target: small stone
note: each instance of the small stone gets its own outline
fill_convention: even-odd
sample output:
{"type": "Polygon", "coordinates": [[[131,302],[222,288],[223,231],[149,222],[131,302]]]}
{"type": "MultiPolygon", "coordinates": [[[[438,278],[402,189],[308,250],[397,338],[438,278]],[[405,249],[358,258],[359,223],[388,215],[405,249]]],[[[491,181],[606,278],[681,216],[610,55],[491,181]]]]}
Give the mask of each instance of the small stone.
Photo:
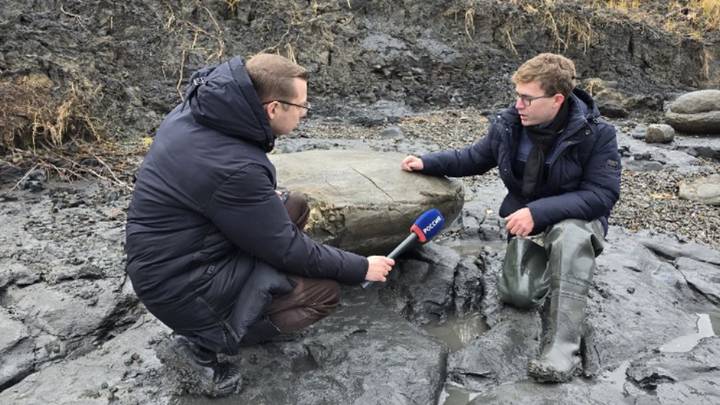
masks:
{"type": "Polygon", "coordinates": [[[628,293],[633,294],[635,292],[635,288],[633,287],[628,287],[627,290],[628,293]]]}
{"type": "Polygon", "coordinates": [[[647,131],[647,127],[643,125],[637,125],[631,132],[630,134],[632,138],[637,139],[645,139],[647,131]]]}
{"type": "Polygon", "coordinates": [[[396,126],[393,126],[386,128],[381,131],[380,136],[384,138],[402,138],[403,136],[402,130],[398,127],[396,126]]]}
{"type": "Polygon", "coordinates": [[[646,133],[645,138],[645,142],[650,143],[669,143],[673,141],[675,135],[675,131],[670,125],[662,124],[655,124],[649,126],[646,133]]]}

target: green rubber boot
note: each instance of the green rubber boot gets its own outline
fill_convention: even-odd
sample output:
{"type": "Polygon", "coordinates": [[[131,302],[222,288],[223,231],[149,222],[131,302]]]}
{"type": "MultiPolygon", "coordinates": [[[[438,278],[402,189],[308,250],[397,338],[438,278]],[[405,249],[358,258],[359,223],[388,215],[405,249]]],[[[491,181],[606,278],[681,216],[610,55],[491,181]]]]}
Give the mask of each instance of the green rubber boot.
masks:
{"type": "Polygon", "coordinates": [[[550,297],[545,304],[543,316],[543,350],[538,359],[530,361],[527,374],[541,382],[567,382],[580,370],[581,362],[580,349],[587,296],[595,265],[595,258],[602,250],[602,227],[598,221],[588,222],[574,219],[560,222],[548,230],[545,239],[545,244],[548,255],[548,266],[552,272],[550,297]]]}
{"type": "Polygon", "coordinates": [[[547,269],[547,256],[544,248],[530,239],[514,237],[509,241],[506,252],[502,272],[498,279],[497,287],[500,300],[508,304],[519,308],[528,309],[541,305],[545,299],[550,286],[550,281],[547,269]]]}

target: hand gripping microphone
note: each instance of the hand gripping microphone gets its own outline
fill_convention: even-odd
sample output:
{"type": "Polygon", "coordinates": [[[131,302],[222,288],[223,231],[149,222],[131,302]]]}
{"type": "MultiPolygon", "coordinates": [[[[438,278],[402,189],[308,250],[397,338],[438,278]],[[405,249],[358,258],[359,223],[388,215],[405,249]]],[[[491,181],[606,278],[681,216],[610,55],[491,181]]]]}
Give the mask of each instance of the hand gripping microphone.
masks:
{"type": "MultiPolygon", "coordinates": [[[[394,259],[412,247],[418,242],[424,244],[438,234],[444,225],[445,220],[439,210],[433,208],[421,214],[414,222],[410,229],[410,235],[403,240],[393,251],[386,256],[389,258],[394,259]]],[[[362,287],[366,288],[372,284],[371,280],[362,283],[362,287]]]]}

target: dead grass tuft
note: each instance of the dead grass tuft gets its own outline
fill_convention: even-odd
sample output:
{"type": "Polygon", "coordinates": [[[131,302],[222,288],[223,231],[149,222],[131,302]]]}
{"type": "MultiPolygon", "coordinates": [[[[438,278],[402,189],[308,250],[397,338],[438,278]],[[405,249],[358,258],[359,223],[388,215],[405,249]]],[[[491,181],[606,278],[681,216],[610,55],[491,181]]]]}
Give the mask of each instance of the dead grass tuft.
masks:
{"type": "Polygon", "coordinates": [[[14,188],[33,171],[41,170],[48,177],[70,180],[92,177],[103,180],[130,191],[128,177],[128,150],[115,141],[101,135],[105,131],[100,120],[91,115],[91,106],[99,100],[100,87],[84,83],[71,83],[63,90],[43,74],[30,74],[0,81],[0,172],[26,172],[14,188]]]}
{"type": "Polygon", "coordinates": [[[71,139],[99,140],[101,138],[99,130],[100,124],[91,116],[91,106],[99,92],[99,88],[84,84],[70,83],[69,88],[60,89],[46,76],[38,74],[27,75],[0,81],[0,141],[0,152],[12,149],[26,149],[51,148],[59,146],[71,139]]]}
{"type": "Polygon", "coordinates": [[[593,0],[592,5],[597,9],[609,9],[618,11],[628,16],[631,20],[648,24],[662,29],[670,33],[681,35],[687,35],[699,39],[706,33],[720,30],[720,0],[672,0],[664,2],[654,1],[626,0],[593,0]]]}

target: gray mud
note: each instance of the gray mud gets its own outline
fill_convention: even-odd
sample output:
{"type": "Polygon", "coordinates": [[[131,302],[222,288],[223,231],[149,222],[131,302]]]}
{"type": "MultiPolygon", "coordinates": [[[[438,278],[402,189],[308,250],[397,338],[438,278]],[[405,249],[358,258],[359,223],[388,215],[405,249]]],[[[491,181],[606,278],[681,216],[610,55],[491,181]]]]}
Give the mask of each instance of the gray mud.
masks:
{"type": "MultiPolygon", "coordinates": [[[[554,4],[555,31],[545,18],[544,2],[465,1],[340,1],[208,2],[71,0],[67,1],[2,2],[0,13],[0,79],[7,80],[38,74],[48,77],[59,95],[76,83],[101,90],[91,112],[104,133],[130,143],[152,133],[163,117],[180,99],[180,90],[193,69],[237,54],[247,56],[262,50],[292,55],[312,71],[311,100],[319,107],[294,135],[280,140],[275,154],[312,149],[358,149],[419,154],[468,144],[482,136],[492,113],[512,100],[509,76],[522,61],[541,51],[561,51],[576,61],[583,87],[597,82],[617,95],[600,99],[602,110],[618,128],[624,170],[622,196],[613,214],[606,252],[599,259],[590,296],[583,376],[563,385],[539,385],[526,376],[527,361],[538,353],[540,325],[538,313],[507,308],[498,302],[494,283],[504,255],[505,235],[497,210],[505,191],[495,172],[464,180],[466,200],[461,216],[434,242],[401,259],[388,284],[365,290],[346,287],[340,309],[295,342],[268,344],[245,349],[233,360],[243,368],[245,387],[240,395],[211,403],[322,404],[615,403],[720,403],[720,337],[720,209],[677,198],[678,181],[719,172],[720,138],[678,136],[670,145],[649,145],[640,140],[643,126],[659,121],[664,102],[688,90],[719,86],[720,52],[717,31],[701,38],[673,33],[616,12],[561,1],[554,4]]],[[[207,399],[180,395],[155,351],[171,332],[151,316],[137,300],[124,273],[124,223],[129,191],[102,178],[64,184],[41,173],[23,178],[28,171],[6,156],[0,163],[0,404],[107,404],[205,404],[207,399]]],[[[120,178],[130,178],[138,163],[133,156],[120,178]]]]}

